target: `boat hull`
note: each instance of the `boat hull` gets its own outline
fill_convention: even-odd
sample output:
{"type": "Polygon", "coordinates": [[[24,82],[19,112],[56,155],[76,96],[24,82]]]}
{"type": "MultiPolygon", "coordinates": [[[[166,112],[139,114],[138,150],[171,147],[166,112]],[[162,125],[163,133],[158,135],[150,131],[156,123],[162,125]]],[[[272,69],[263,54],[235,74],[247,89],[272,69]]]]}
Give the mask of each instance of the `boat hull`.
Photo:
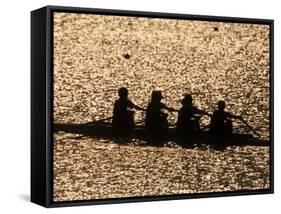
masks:
{"type": "MultiPolygon", "coordinates": [[[[53,126],[53,132],[64,132],[68,133],[79,134],[90,137],[95,138],[103,138],[108,139],[122,137],[138,139],[143,140],[150,142],[155,141],[155,139],[148,134],[143,126],[135,126],[135,128],[129,132],[122,136],[115,134],[114,130],[110,123],[90,123],[78,124],[55,123],[53,126]]],[[[160,141],[174,141],[183,146],[198,144],[203,144],[219,146],[269,146],[269,141],[265,140],[258,139],[249,134],[233,134],[222,145],[217,145],[211,138],[208,131],[201,131],[196,135],[188,138],[178,137],[177,133],[175,128],[169,128],[166,134],[157,140],[160,141]]]]}

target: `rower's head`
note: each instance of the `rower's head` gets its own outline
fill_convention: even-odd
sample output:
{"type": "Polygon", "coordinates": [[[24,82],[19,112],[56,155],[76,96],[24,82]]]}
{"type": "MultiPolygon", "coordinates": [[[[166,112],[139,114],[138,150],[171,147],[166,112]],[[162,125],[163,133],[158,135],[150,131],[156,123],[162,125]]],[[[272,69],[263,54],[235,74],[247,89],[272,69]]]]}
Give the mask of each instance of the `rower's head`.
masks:
{"type": "Polygon", "coordinates": [[[128,97],[128,89],[124,87],[122,87],[118,89],[118,94],[121,99],[127,99],[128,97]]]}
{"type": "Polygon", "coordinates": [[[192,95],[190,94],[185,94],[183,100],[182,98],[181,104],[184,106],[188,105],[192,105],[192,95]]]}
{"type": "Polygon", "coordinates": [[[152,92],[151,99],[152,102],[160,102],[161,100],[162,98],[163,100],[162,92],[158,90],[156,90],[152,92]]]}
{"type": "Polygon", "coordinates": [[[218,102],[218,110],[223,111],[224,111],[225,107],[225,102],[221,100],[219,101],[218,102]]]}

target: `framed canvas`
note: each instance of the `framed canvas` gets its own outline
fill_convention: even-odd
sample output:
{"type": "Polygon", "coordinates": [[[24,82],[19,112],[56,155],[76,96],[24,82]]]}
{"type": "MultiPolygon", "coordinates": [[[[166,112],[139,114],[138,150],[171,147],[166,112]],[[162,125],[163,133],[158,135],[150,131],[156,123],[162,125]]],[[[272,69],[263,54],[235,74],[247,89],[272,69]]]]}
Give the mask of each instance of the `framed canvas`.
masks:
{"type": "Polygon", "coordinates": [[[46,207],[179,199],[221,196],[228,196],[273,193],[273,20],[145,12],[48,6],[31,12],[31,201],[46,207]]]}

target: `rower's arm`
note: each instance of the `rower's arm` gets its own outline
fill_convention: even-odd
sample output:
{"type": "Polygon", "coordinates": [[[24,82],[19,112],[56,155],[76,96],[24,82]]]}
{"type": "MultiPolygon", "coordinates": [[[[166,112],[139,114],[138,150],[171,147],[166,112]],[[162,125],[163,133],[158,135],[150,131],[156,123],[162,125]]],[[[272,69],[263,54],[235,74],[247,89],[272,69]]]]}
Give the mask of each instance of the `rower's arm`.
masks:
{"type": "Polygon", "coordinates": [[[242,117],[243,116],[238,115],[235,115],[229,114],[229,117],[235,119],[240,119],[241,121],[242,117]]]}
{"type": "Polygon", "coordinates": [[[137,110],[145,111],[147,110],[143,108],[136,105],[134,105],[134,108],[137,110]]]}
{"type": "Polygon", "coordinates": [[[133,102],[129,100],[128,102],[128,106],[129,108],[133,108],[137,110],[141,110],[145,111],[145,109],[134,104],[133,102]]]}
{"type": "Polygon", "coordinates": [[[166,106],[166,108],[165,109],[170,112],[179,112],[179,110],[172,108],[170,108],[166,106]]]}

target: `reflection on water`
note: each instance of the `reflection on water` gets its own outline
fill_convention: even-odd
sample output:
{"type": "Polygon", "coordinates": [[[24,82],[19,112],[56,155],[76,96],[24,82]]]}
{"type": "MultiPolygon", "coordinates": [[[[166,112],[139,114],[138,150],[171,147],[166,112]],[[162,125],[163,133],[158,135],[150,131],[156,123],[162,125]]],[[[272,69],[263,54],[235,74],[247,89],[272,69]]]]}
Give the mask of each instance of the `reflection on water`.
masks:
{"type": "Polygon", "coordinates": [[[131,144],[121,145],[105,140],[97,140],[84,137],[77,140],[75,135],[60,133],[55,135],[55,149],[54,170],[55,174],[54,187],[54,197],[56,201],[71,200],[79,200],[122,197],[156,195],[164,195],[186,193],[211,192],[215,192],[237,190],[247,190],[269,188],[269,149],[266,147],[229,147],[224,151],[220,151],[214,150],[208,147],[188,149],[184,149],[179,147],[164,147],[160,148],[139,146],[134,146],[131,144]]]}
{"type": "MultiPolygon", "coordinates": [[[[76,14],[55,13],[54,18],[54,122],[80,123],[112,116],[113,101],[117,98],[117,89],[125,85],[129,90],[129,97],[135,103],[145,108],[148,104],[151,91],[155,89],[161,89],[165,98],[163,102],[172,107],[179,108],[184,93],[192,93],[196,106],[210,113],[214,111],[216,102],[223,98],[227,104],[227,110],[239,115],[243,112],[243,118],[259,132],[264,140],[269,138],[269,27],[264,25],[240,24],[211,22],[168,20],[124,17],[117,17],[76,14]]],[[[121,145],[109,141],[105,143],[100,140],[62,133],[54,134],[54,200],[57,201],[167,194],[222,191],[231,190],[269,188],[269,149],[260,147],[231,147],[224,151],[217,151],[207,148],[184,149],[176,147],[152,148],[131,145],[141,143],[136,140],[132,143],[121,145]]],[[[234,122],[236,132],[250,133],[241,122],[234,122]]],[[[172,124],[177,120],[177,113],[171,113],[168,120],[172,124]]],[[[135,112],[136,121],[142,121],[145,113],[135,112]]],[[[201,118],[202,125],[208,124],[209,118],[201,118]]]]}

